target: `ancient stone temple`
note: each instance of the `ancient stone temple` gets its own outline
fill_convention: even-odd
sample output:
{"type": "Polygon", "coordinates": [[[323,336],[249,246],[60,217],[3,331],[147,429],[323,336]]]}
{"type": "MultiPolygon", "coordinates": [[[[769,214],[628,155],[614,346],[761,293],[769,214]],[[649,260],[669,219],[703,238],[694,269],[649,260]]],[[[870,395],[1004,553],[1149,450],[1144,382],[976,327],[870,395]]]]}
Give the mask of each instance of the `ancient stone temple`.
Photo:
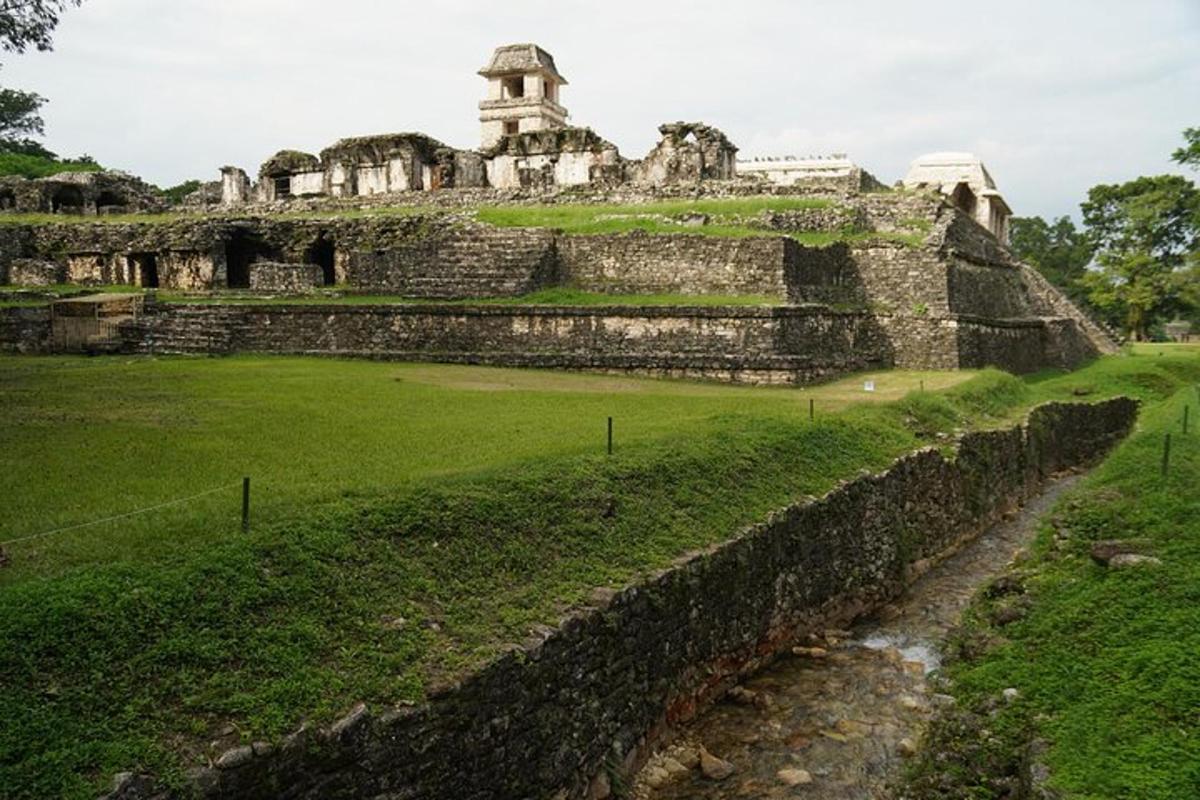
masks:
{"type": "Polygon", "coordinates": [[[567,111],[559,102],[559,89],[568,82],[558,73],[552,56],[535,44],[514,44],[497,48],[486,66],[477,72],[488,81],[486,98],[479,103],[481,128],[481,147],[485,150],[495,145],[506,135],[561,128],[566,125],[567,111]]]}
{"type": "Polygon", "coordinates": [[[996,187],[995,183],[980,159],[971,153],[955,152],[939,152],[921,156],[913,161],[903,183],[906,188],[934,188],[949,198],[950,202],[994,234],[1000,242],[1007,244],[1011,211],[996,187]]]}

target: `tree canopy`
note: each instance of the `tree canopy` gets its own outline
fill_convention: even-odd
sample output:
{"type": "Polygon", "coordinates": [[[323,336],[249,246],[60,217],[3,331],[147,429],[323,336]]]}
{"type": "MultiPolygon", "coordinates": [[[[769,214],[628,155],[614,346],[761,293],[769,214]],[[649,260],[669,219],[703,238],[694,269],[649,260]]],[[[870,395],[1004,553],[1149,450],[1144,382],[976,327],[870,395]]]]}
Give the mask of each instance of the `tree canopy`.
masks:
{"type": "Polygon", "coordinates": [[[1123,184],[1093,186],[1081,207],[1088,234],[1096,248],[1097,269],[1087,273],[1082,280],[1091,302],[1121,319],[1135,339],[1147,339],[1153,323],[1178,315],[1195,313],[1196,254],[1200,243],[1200,193],[1191,181],[1179,175],[1143,176],[1123,184]]]}
{"type": "Polygon", "coordinates": [[[67,8],[81,5],[82,0],[0,0],[0,50],[22,54],[30,47],[43,51],[52,49],[52,34],[58,23],[60,16],[67,8]]]}
{"type": "Polygon", "coordinates": [[[1010,240],[1013,251],[1022,260],[1034,266],[1051,282],[1063,290],[1076,301],[1082,300],[1085,294],[1078,282],[1085,274],[1094,254],[1094,246],[1085,232],[1078,229],[1069,217],[1062,216],[1049,223],[1040,217],[1013,218],[1010,223],[1010,240]]]}
{"type": "Polygon", "coordinates": [[[1194,127],[1184,130],[1185,145],[1174,151],[1172,158],[1175,162],[1188,166],[1194,170],[1200,170],[1200,127],[1194,127]]]}

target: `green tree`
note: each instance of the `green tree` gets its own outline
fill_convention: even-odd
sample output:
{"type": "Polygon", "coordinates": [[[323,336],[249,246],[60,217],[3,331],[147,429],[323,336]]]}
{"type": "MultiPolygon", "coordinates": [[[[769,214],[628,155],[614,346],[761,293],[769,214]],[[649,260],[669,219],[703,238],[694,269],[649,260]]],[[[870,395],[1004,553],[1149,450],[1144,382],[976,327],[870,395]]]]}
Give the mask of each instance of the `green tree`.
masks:
{"type": "Polygon", "coordinates": [[[1147,339],[1151,326],[1177,314],[1191,314],[1196,251],[1200,243],[1200,194],[1192,182],[1177,174],[1138,178],[1124,184],[1094,186],[1081,207],[1087,232],[1095,246],[1098,269],[1087,273],[1082,280],[1092,303],[1120,321],[1134,339],[1147,339]]]}
{"type": "Polygon", "coordinates": [[[162,189],[162,194],[170,201],[174,204],[178,204],[182,202],[185,197],[201,188],[203,184],[200,180],[193,179],[168,188],[162,189]]]}
{"type": "Polygon", "coordinates": [[[1086,300],[1086,292],[1079,284],[1094,256],[1095,249],[1087,234],[1077,229],[1070,217],[1062,216],[1049,223],[1040,217],[1023,217],[1013,218],[1010,223],[1010,239],[1012,250],[1019,258],[1035,267],[1052,283],[1061,289],[1077,302],[1086,300]]]}
{"type": "Polygon", "coordinates": [[[44,124],[39,112],[42,105],[46,102],[44,98],[34,93],[11,89],[0,89],[0,148],[11,151],[29,141],[28,137],[32,135],[39,136],[44,135],[44,124]]]}
{"type": "Polygon", "coordinates": [[[1188,166],[1195,170],[1200,169],[1200,127],[1186,129],[1183,133],[1186,145],[1175,150],[1171,159],[1182,165],[1188,166]]]}
{"type": "Polygon", "coordinates": [[[61,13],[70,7],[81,5],[82,0],[0,0],[0,50],[23,54],[30,46],[43,52],[52,48],[52,33],[58,23],[61,13]]]}

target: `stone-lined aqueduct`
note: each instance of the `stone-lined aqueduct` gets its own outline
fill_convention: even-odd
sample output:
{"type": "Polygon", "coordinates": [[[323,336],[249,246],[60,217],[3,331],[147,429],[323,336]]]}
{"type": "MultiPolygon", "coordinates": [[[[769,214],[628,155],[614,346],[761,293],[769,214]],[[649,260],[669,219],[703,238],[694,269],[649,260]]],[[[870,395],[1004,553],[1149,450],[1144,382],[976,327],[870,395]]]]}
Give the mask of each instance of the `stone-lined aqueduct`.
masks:
{"type": "Polygon", "coordinates": [[[482,148],[457,150],[416,132],[345,139],[316,155],[283,150],[262,165],[255,183],[233,166],[187,201],[194,215],[105,221],[108,213],[161,210],[143,183],[120,174],[70,175],[0,184],[0,208],[98,216],[98,220],[4,224],[0,241],[0,284],[134,284],[184,295],[163,303],[153,297],[64,300],[45,307],[0,308],[0,348],[30,352],[100,349],[147,353],[302,353],[618,371],[751,382],[800,383],[852,370],[883,367],[948,368],[993,365],[1016,371],[1075,364],[1114,347],[1114,341],[1033,270],[1015,261],[1006,247],[1009,210],[984,166],[969,154],[941,153],[916,159],[901,189],[887,189],[845,157],[737,161],[737,149],[720,130],[698,123],[663,124],[661,142],[642,160],[628,160],[590,129],[568,126],[559,90],[566,82],[546,50],[526,44],[499,47],[481,72],[489,86],[480,108],[482,148]],[[812,205],[733,219],[761,236],[706,236],[709,214],[647,215],[679,232],[570,235],[548,228],[497,227],[479,221],[470,209],[490,205],[619,203],[760,196],[813,198],[812,205]],[[561,305],[495,303],[554,286],[608,294],[757,295],[771,300],[761,305],[561,305]],[[403,297],[391,304],[212,303],[206,293],[236,290],[251,296],[311,293],[321,288],[403,297]],[[792,234],[828,233],[826,246],[804,246],[792,234]]]}

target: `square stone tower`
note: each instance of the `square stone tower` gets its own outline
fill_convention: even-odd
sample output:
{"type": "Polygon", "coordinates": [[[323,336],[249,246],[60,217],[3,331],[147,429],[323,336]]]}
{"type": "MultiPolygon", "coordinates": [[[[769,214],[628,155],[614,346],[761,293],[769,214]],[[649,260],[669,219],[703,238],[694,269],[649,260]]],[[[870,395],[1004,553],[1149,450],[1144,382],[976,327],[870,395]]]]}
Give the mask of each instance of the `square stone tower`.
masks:
{"type": "Polygon", "coordinates": [[[559,102],[559,88],[568,82],[556,70],[553,57],[535,44],[514,44],[497,47],[488,64],[477,73],[488,79],[488,95],[479,103],[482,147],[486,149],[494,145],[505,135],[528,131],[562,128],[566,125],[567,111],[559,102]]]}

